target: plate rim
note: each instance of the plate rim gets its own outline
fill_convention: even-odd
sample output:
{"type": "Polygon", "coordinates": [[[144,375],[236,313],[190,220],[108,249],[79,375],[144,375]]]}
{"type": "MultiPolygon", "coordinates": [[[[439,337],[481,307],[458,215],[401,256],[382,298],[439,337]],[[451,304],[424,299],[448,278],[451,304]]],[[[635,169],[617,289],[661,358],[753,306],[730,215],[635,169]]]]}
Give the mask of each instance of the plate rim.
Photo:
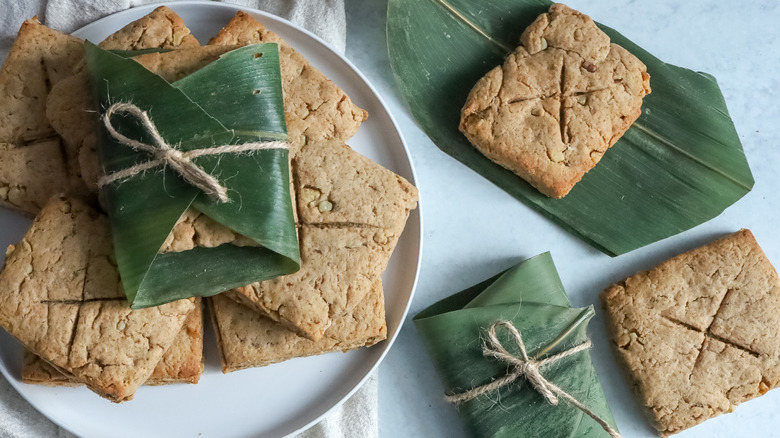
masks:
{"type": "MultiPolygon", "coordinates": [[[[383,97],[363,73],[344,55],[338,52],[334,47],[317,35],[308,30],[274,14],[257,9],[234,4],[204,0],[187,0],[168,3],[143,4],[109,14],[81,27],[69,35],[78,36],[116,17],[133,12],[144,12],[148,13],[161,6],[166,6],[174,10],[180,7],[198,7],[228,9],[247,12],[254,16],[269,18],[300,32],[324,47],[333,55],[340,59],[352,72],[357,75],[374,96],[392,124],[400,142],[409,167],[410,181],[419,191],[418,176],[408,145],[395,117],[389,109],[383,97]]],[[[320,422],[329,414],[357,392],[376,371],[395,343],[405,322],[418,285],[422,263],[424,227],[422,200],[422,194],[419,193],[416,211],[412,211],[408,220],[416,219],[419,236],[416,242],[417,247],[416,256],[415,271],[407,301],[400,316],[398,325],[389,338],[384,341],[383,351],[359,381],[341,398],[308,423],[283,436],[288,437],[299,434],[320,422]]],[[[48,414],[48,409],[32,401],[21,387],[21,381],[12,375],[4,362],[0,360],[0,371],[14,390],[39,413],[68,432],[75,433],[69,426],[48,414]]]]}

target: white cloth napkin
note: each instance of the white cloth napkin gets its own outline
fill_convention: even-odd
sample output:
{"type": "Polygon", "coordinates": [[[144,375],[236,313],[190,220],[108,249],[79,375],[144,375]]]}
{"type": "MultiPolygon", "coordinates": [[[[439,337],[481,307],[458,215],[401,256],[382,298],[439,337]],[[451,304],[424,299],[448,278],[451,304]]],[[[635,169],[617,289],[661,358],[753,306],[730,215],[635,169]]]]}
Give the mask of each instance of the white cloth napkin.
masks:
{"type": "MultiPolygon", "coordinates": [[[[0,0],[0,63],[5,59],[22,22],[36,15],[44,24],[64,32],[71,32],[90,22],[109,14],[138,5],[158,2],[145,0],[0,0]]],[[[337,50],[344,54],[346,38],[346,26],[344,0],[231,0],[227,2],[266,11],[282,17],[317,34],[337,50]]],[[[377,392],[378,385],[376,376],[372,376],[350,399],[334,410],[321,422],[299,435],[299,438],[365,438],[378,437],[377,392]]],[[[37,412],[0,375],[0,438],[35,438],[39,437],[72,438],[72,434],[60,428],[37,412]]]]}

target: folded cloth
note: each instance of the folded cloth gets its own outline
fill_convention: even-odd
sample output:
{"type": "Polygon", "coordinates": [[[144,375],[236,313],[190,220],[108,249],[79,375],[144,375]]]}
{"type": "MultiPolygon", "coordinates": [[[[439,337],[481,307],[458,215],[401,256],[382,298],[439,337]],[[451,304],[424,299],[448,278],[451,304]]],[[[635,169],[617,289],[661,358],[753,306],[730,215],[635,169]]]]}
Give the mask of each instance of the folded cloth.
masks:
{"type": "MultiPolygon", "coordinates": [[[[60,31],[71,32],[99,18],[121,10],[156,1],[136,0],[40,0],[34,1],[0,0],[0,11],[4,12],[4,17],[0,25],[0,63],[5,59],[22,22],[36,15],[45,24],[60,31]]],[[[346,26],[344,0],[232,0],[227,2],[245,7],[260,9],[287,19],[321,37],[339,52],[344,53],[346,40],[346,26]]],[[[378,437],[377,398],[377,378],[373,375],[350,399],[334,410],[321,422],[301,434],[300,438],[340,437],[351,438],[378,437]]],[[[72,438],[71,434],[44,418],[27,403],[4,378],[0,375],[0,438],[26,438],[41,437],[72,438]]]]}

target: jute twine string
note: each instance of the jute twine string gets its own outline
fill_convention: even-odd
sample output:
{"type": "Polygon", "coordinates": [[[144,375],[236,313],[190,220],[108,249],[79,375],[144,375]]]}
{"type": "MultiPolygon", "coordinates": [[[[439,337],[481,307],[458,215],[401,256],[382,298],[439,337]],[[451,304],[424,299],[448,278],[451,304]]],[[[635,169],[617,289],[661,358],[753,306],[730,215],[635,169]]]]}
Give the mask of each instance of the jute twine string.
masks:
{"type": "Polygon", "coordinates": [[[593,345],[590,340],[557,354],[538,360],[529,358],[521,334],[510,321],[497,321],[491,325],[488,331],[487,339],[483,345],[483,355],[495,358],[513,367],[512,372],[485,385],[479,386],[465,392],[445,396],[446,401],[457,404],[468,401],[508,385],[523,376],[531,383],[532,387],[542,395],[546,401],[557,406],[560,397],[566,400],[596,421],[613,438],[621,438],[621,435],[606,422],[568,393],[545,378],[540,372],[540,368],[588,349],[593,345]],[[506,349],[499,340],[496,334],[497,327],[505,327],[512,336],[520,351],[520,357],[515,356],[506,349]]]}
{"type": "Polygon", "coordinates": [[[169,166],[190,184],[198,188],[214,200],[223,203],[229,201],[227,190],[218,180],[196,164],[191,160],[196,157],[263,150],[288,148],[287,143],[276,141],[247,143],[235,145],[226,145],[209,148],[191,150],[184,152],[174,148],[164,140],[147,113],[132,103],[115,103],[108,108],[102,118],[105,127],[109,134],[120,143],[135,150],[144,151],[152,155],[153,159],[101,177],[98,182],[99,187],[132,177],[140,173],[158,166],[169,166]],[[118,113],[127,113],[137,118],[148,133],[153,138],[154,144],[147,144],[127,137],[117,131],[111,123],[111,117],[118,113]]]}

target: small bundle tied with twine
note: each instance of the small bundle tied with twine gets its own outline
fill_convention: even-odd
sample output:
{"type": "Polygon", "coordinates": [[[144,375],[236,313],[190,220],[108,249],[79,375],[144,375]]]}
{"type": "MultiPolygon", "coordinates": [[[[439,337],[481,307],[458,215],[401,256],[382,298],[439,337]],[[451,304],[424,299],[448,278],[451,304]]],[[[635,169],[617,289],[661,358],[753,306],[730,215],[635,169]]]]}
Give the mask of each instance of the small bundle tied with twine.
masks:
{"type": "Polygon", "coordinates": [[[558,406],[559,397],[567,401],[597,422],[612,438],[621,438],[620,434],[605,421],[561,388],[547,380],[540,372],[541,368],[573,355],[589,349],[592,345],[590,340],[554,355],[541,359],[529,358],[520,332],[510,321],[497,321],[490,326],[487,332],[487,339],[483,345],[482,351],[484,356],[494,358],[511,366],[512,371],[505,375],[486,384],[461,393],[447,395],[445,399],[449,402],[457,404],[471,400],[485,394],[490,393],[511,384],[523,376],[536,391],[540,393],[548,403],[558,406]],[[509,352],[498,339],[496,332],[497,327],[503,327],[510,333],[520,352],[519,357],[509,352]]]}
{"type": "Polygon", "coordinates": [[[115,103],[108,108],[101,119],[108,133],[121,144],[138,151],[148,152],[154,159],[102,176],[97,183],[99,187],[130,178],[150,169],[160,166],[167,166],[183,178],[187,183],[198,188],[216,202],[224,203],[229,201],[227,190],[218,180],[192,161],[196,157],[276,149],[289,149],[286,143],[277,141],[244,143],[236,145],[225,145],[208,148],[191,150],[184,152],[173,147],[165,141],[147,113],[132,103],[115,103]],[[126,113],[136,118],[153,140],[155,144],[147,144],[127,137],[117,131],[111,122],[112,116],[118,113],[126,113]]]}

